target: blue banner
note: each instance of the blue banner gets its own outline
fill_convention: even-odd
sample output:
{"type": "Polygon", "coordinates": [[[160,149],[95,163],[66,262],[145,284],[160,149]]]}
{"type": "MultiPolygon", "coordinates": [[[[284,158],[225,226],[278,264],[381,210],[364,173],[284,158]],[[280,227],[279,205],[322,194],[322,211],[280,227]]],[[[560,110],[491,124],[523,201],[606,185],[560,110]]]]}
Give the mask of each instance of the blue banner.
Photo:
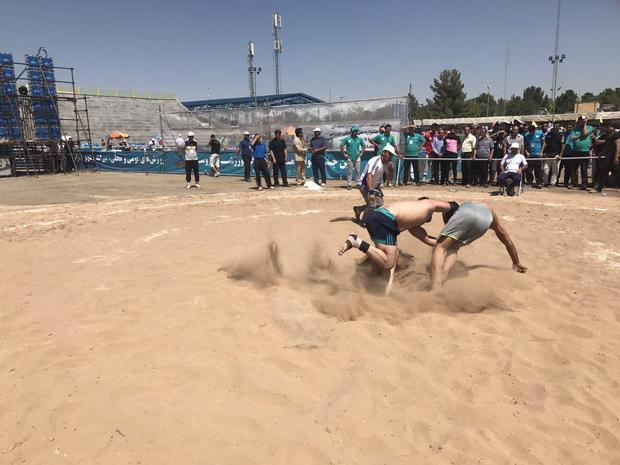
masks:
{"type": "MultiPolygon", "coordinates": [[[[185,174],[183,156],[177,152],[135,151],[131,152],[111,151],[92,151],[99,169],[107,171],[185,174]]],[[[340,151],[328,151],[326,155],[326,170],[328,179],[346,179],[348,170],[346,161],[340,151]]],[[[233,152],[221,152],[220,157],[220,171],[222,175],[244,177],[244,166],[242,158],[233,152]]],[[[204,173],[211,173],[210,152],[198,152],[200,171],[204,173]]],[[[289,153],[289,160],[286,165],[287,176],[295,178],[295,166],[292,153],[289,153]]],[[[310,155],[306,160],[306,178],[312,178],[310,155]]],[[[369,159],[373,156],[373,152],[366,152],[362,158],[361,165],[361,171],[369,159]]],[[[87,162],[90,158],[90,152],[82,150],[87,162]]]]}

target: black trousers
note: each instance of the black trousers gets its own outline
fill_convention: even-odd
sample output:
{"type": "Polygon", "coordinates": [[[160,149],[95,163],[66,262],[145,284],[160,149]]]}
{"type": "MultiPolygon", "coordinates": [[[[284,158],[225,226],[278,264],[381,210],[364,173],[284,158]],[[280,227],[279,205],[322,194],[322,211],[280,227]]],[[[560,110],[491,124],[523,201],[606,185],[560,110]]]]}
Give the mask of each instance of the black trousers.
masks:
{"type": "Polygon", "coordinates": [[[441,167],[443,162],[440,160],[433,160],[431,163],[432,178],[432,182],[435,183],[439,183],[441,182],[440,177],[440,173],[441,167]]]}
{"type": "Polygon", "coordinates": [[[488,179],[489,163],[488,159],[477,159],[471,162],[472,164],[472,175],[471,180],[473,185],[478,185],[483,186],[488,184],[488,179]]]}
{"type": "MultiPolygon", "coordinates": [[[[587,187],[588,182],[588,159],[583,159],[579,160],[569,159],[567,167],[570,169],[570,175],[572,179],[573,184],[577,184],[577,171],[579,167],[581,174],[581,183],[582,187],[587,187]]],[[[582,157],[588,157],[589,153],[587,152],[571,151],[570,156],[571,158],[582,157]]]]}
{"type": "Polygon", "coordinates": [[[315,156],[312,156],[311,161],[313,176],[315,184],[320,184],[320,180],[324,183],[326,183],[326,176],[325,159],[325,155],[319,155],[315,156]],[[319,176],[321,177],[319,181],[319,176]]]}
{"type": "Polygon", "coordinates": [[[420,183],[419,160],[414,158],[404,158],[404,175],[403,182],[406,186],[411,179],[410,176],[411,166],[413,166],[414,174],[414,179],[415,183],[420,183]]]}
{"type": "Polygon", "coordinates": [[[530,183],[535,179],[535,183],[539,185],[544,184],[543,175],[543,164],[542,160],[540,160],[533,158],[528,158],[528,169],[526,172],[526,177],[530,183]]]}
{"type": "Polygon", "coordinates": [[[252,156],[250,155],[242,155],[242,157],[244,165],[244,179],[245,181],[249,181],[251,176],[251,172],[252,156]]]}
{"type": "Polygon", "coordinates": [[[449,177],[452,165],[452,162],[449,160],[442,160],[440,163],[440,183],[443,184],[447,184],[449,181],[449,177]]]}
{"type": "Polygon", "coordinates": [[[282,178],[282,182],[284,186],[288,186],[288,183],[286,169],[286,161],[277,161],[275,164],[274,162],[272,168],[273,172],[274,184],[279,186],[279,173],[282,178]]]}
{"type": "Polygon", "coordinates": [[[614,170],[614,166],[615,154],[611,153],[606,155],[605,157],[598,157],[597,162],[597,166],[596,187],[599,192],[603,190],[603,188],[607,187],[609,178],[609,172],[614,170]]]}
{"type": "Polygon", "coordinates": [[[471,158],[472,153],[468,152],[469,153],[462,153],[461,162],[462,185],[469,185],[471,182],[471,173],[472,175],[471,166],[472,163],[471,158]]]}
{"type": "Polygon", "coordinates": [[[254,159],[254,164],[255,178],[257,187],[261,187],[261,173],[265,180],[267,187],[270,188],[271,186],[271,178],[269,172],[268,166],[266,161],[264,158],[254,159]]]}
{"type": "Polygon", "coordinates": [[[199,183],[199,167],[198,160],[186,160],[185,163],[186,182],[189,183],[191,182],[191,176],[193,170],[194,175],[195,183],[199,183]]]}

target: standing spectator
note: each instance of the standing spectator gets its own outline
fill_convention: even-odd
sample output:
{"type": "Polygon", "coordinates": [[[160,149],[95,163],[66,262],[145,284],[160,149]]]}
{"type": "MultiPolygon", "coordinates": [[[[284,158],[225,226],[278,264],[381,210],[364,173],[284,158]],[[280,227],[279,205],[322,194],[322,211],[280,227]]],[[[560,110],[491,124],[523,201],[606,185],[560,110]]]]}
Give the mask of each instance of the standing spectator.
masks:
{"type": "Polygon", "coordinates": [[[199,178],[198,149],[198,145],[194,138],[194,133],[190,130],[187,134],[188,139],[185,142],[185,159],[186,185],[187,190],[191,187],[191,175],[193,170],[195,182],[195,187],[200,189],[199,178]]]}
{"type": "Polygon", "coordinates": [[[472,159],[474,159],[476,155],[476,137],[471,133],[471,129],[469,126],[465,126],[464,131],[465,136],[461,146],[462,153],[461,157],[461,161],[462,183],[466,188],[470,188],[471,178],[471,169],[472,159]]]}
{"type": "Polygon", "coordinates": [[[303,132],[302,128],[295,128],[294,147],[295,166],[296,172],[296,186],[303,186],[305,183],[306,161],[307,148],[306,147],[303,138],[303,132]]]}
{"type": "MultiPolygon", "coordinates": [[[[397,156],[400,157],[400,154],[394,136],[391,132],[392,127],[391,124],[385,124],[384,127],[385,132],[381,133],[370,140],[371,144],[375,145],[376,153],[382,154],[385,146],[389,144],[393,147],[397,156]]],[[[391,187],[394,174],[394,168],[393,161],[390,162],[385,173],[387,187],[391,187]]]]}
{"type": "Polygon", "coordinates": [[[269,151],[271,156],[274,182],[274,186],[279,186],[279,173],[282,178],[282,184],[284,187],[288,187],[288,182],[286,170],[287,156],[287,148],[286,141],[282,138],[280,129],[276,129],[274,132],[274,138],[269,143],[269,151]]]}
{"type": "Polygon", "coordinates": [[[506,138],[506,143],[507,151],[510,151],[509,147],[511,147],[513,143],[517,142],[519,145],[519,149],[518,153],[524,154],[524,137],[519,132],[520,126],[516,124],[512,126],[510,134],[506,138]]]}
{"type": "Polygon", "coordinates": [[[567,129],[563,131],[563,142],[564,142],[560,156],[560,163],[558,177],[559,178],[564,169],[564,184],[567,188],[571,182],[571,171],[569,168],[570,161],[569,160],[572,150],[573,146],[573,142],[570,136],[574,128],[574,125],[567,125],[567,129]]]}
{"type": "Polygon", "coordinates": [[[426,141],[425,137],[418,130],[417,133],[414,125],[411,125],[404,128],[407,132],[405,136],[405,144],[403,184],[407,185],[410,179],[411,173],[410,175],[411,168],[413,165],[414,175],[414,180],[417,186],[421,185],[420,180],[419,161],[420,151],[424,149],[424,145],[426,141]]]}
{"type": "Polygon", "coordinates": [[[310,142],[310,149],[312,154],[311,159],[314,182],[319,185],[319,173],[321,177],[321,186],[326,186],[325,154],[327,147],[327,141],[321,134],[321,129],[318,127],[313,130],[314,136],[310,142]]]}
{"type": "Polygon", "coordinates": [[[504,130],[499,130],[495,135],[494,146],[492,160],[490,164],[489,177],[491,184],[495,185],[495,176],[501,172],[500,163],[506,153],[506,147],[505,138],[506,134],[504,130]]]}
{"type": "Polygon", "coordinates": [[[518,188],[521,182],[523,170],[525,170],[527,166],[527,161],[523,155],[524,154],[519,153],[519,146],[518,142],[513,142],[510,147],[510,152],[504,156],[501,162],[501,168],[502,172],[498,178],[498,184],[506,187],[507,194],[510,196],[514,195],[514,187],[518,188]]]}
{"type": "Polygon", "coordinates": [[[359,126],[351,126],[351,134],[343,139],[340,145],[340,149],[344,157],[347,161],[348,170],[347,179],[347,189],[350,190],[353,178],[353,173],[355,170],[355,180],[360,176],[360,166],[361,158],[365,150],[365,143],[359,136],[359,126]]]}
{"type": "MultiPolygon", "coordinates": [[[[432,141],[432,149],[431,158],[443,158],[444,150],[444,132],[442,128],[439,128],[435,134],[432,141]]],[[[443,184],[443,178],[440,179],[440,168],[444,162],[440,160],[432,160],[431,166],[432,178],[431,183],[436,184],[443,184]]],[[[448,166],[445,170],[446,176],[449,171],[449,161],[448,166]]]]}
{"type": "Polygon", "coordinates": [[[432,153],[432,144],[434,135],[437,133],[437,125],[434,123],[432,131],[423,131],[422,134],[426,141],[424,145],[424,150],[421,150],[420,155],[419,169],[421,177],[421,182],[424,183],[427,181],[428,168],[429,170],[430,168],[427,158],[431,157],[432,153]]]}
{"type": "Polygon", "coordinates": [[[543,172],[545,184],[546,187],[555,186],[558,180],[559,164],[559,159],[562,152],[563,144],[563,136],[560,130],[560,124],[555,122],[545,137],[543,155],[545,159],[543,165],[543,172]]]}
{"type": "Polygon", "coordinates": [[[447,185],[449,178],[450,168],[452,169],[453,177],[452,184],[456,184],[457,178],[457,161],[460,139],[455,131],[455,127],[451,127],[448,134],[444,138],[444,152],[443,157],[451,160],[442,161],[442,170],[441,176],[442,180],[442,184],[447,185]]]}
{"type": "MultiPolygon", "coordinates": [[[[372,156],[377,156],[378,154],[379,145],[373,142],[372,138],[371,140],[368,141],[374,146],[374,155],[372,156]]],[[[379,128],[379,132],[378,136],[385,137],[385,126],[383,125],[382,124],[379,128]]]]}
{"type": "Polygon", "coordinates": [[[486,128],[482,128],[476,144],[476,160],[473,164],[473,184],[476,185],[476,184],[486,188],[488,187],[489,162],[493,159],[494,146],[494,142],[488,134],[486,128]]]}
{"type": "MultiPolygon", "coordinates": [[[[588,174],[588,161],[586,157],[589,157],[589,153],[591,146],[591,141],[592,127],[587,124],[587,120],[585,116],[580,116],[578,120],[575,128],[571,133],[570,137],[573,143],[573,148],[571,154],[571,158],[582,158],[577,160],[571,160],[569,166],[571,171],[570,175],[573,181],[573,185],[575,185],[577,180],[577,169],[579,166],[581,173],[581,190],[588,190],[587,178],[588,174]]],[[[570,184],[568,187],[571,188],[570,184]]]]}
{"type": "Polygon", "coordinates": [[[274,189],[271,183],[271,179],[266,159],[267,148],[266,144],[262,141],[262,137],[258,134],[256,134],[252,144],[254,160],[254,167],[256,184],[259,191],[263,190],[261,183],[261,174],[263,175],[266,184],[269,189],[274,189]]]}
{"type": "MultiPolygon", "coordinates": [[[[533,187],[540,189],[543,183],[542,166],[542,161],[540,160],[544,147],[544,135],[542,131],[537,128],[535,122],[532,122],[524,138],[525,145],[526,157],[529,158],[528,164],[533,171],[535,179],[535,183],[533,187]]],[[[526,177],[532,177],[531,171],[526,172],[526,177]]]]}
{"type": "Polygon", "coordinates": [[[253,154],[252,148],[252,144],[249,138],[251,134],[247,131],[244,131],[244,136],[239,145],[236,154],[238,155],[241,153],[244,165],[244,182],[250,182],[250,173],[253,154]]]}
{"type": "Polygon", "coordinates": [[[213,133],[210,137],[209,145],[211,152],[210,158],[211,172],[211,176],[220,177],[220,159],[221,143],[217,140],[215,135],[213,133]]]}
{"type": "Polygon", "coordinates": [[[615,130],[609,123],[605,123],[603,129],[605,136],[603,147],[601,154],[595,187],[597,192],[602,193],[603,189],[607,187],[609,172],[620,166],[620,133],[615,130]]]}

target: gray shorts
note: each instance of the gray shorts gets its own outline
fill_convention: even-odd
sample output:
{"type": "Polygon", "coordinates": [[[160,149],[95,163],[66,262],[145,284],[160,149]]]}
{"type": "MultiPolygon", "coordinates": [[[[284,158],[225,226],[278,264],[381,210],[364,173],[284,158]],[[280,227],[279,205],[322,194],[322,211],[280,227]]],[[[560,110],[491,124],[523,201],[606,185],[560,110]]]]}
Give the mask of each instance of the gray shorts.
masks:
{"type": "Polygon", "coordinates": [[[483,236],[488,230],[493,220],[493,217],[490,209],[484,205],[472,202],[464,202],[457,210],[440,232],[440,236],[444,236],[449,237],[465,245],[469,244],[483,236]]]}

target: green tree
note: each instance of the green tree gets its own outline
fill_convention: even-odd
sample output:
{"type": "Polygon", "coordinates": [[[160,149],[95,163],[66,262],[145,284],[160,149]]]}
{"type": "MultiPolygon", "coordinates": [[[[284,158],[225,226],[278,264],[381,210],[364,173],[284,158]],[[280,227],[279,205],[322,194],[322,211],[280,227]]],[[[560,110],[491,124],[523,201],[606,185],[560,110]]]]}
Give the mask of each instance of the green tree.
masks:
{"type": "Polygon", "coordinates": [[[467,100],[468,111],[467,115],[474,117],[485,117],[487,114],[487,97],[488,99],[489,107],[489,111],[488,116],[495,116],[498,112],[498,104],[495,99],[493,95],[488,96],[487,93],[483,93],[471,99],[467,100]]]}
{"type": "Polygon", "coordinates": [[[523,90],[522,109],[523,114],[527,114],[532,115],[537,114],[540,109],[547,107],[548,103],[547,99],[543,90],[541,87],[530,86],[523,90]]]}
{"type": "Polygon", "coordinates": [[[577,100],[577,95],[572,89],[568,89],[556,97],[556,104],[555,113],[568,113],[574,111],[574,106],[577,100]]]}
{"type": "Polygon", "coordinates": [[[506,103],[506,115],[510,115],[515,116],[524,114],[524,104],[523,99],[519,96],[512,95],[510,99],[506,103]]]}
{"type": "Polygon", "coordinates": [[[412,91],[412,87],[410,84],[409,92],[407,96],[408,98],[408,108],[409,118],[414,119],[421,118],[420,113],[420,104],[415,96],[412,91]]]}
{"type": "Polygon", "coordinates": [[[597,95],[596,100],[602,105],[608,105],[612,106],[613,110],[618,110],[620,107],[620,87],[614,89],[608,88],[604,89],[602,92],[597,95]]]}
{"type": "Polygon", "coordinates": [[[432,99],[427,99],[427,111],[430,117],[440,117],[451,118],[465,116],[468,112],[468,107],[460,72],[455,69],[443,70],[430,87],[434,94],[432,99]]]}
{"type": "Polygon", "coordinates": [[[581,97],[581,102],[592,102],[596,101],[596,96],[591,92],[585,92],[581,97]]]}

